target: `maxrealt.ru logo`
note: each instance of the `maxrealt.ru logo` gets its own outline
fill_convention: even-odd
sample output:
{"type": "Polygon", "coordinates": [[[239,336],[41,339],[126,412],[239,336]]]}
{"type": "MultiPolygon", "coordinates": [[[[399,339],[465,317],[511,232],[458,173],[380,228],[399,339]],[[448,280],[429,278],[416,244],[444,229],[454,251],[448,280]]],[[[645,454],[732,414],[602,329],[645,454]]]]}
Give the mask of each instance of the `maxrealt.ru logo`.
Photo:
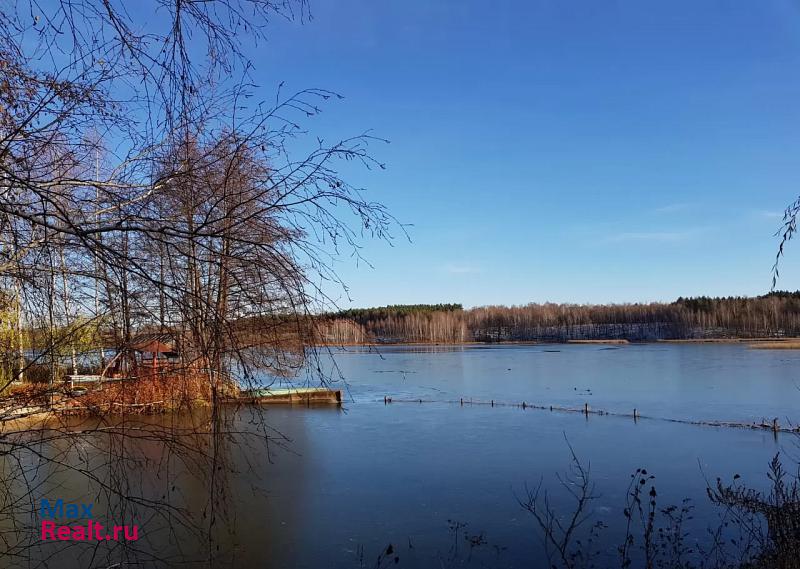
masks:
{"type": "Polygon", "coordinates": [[[40,515],[42,519],[41,532],[41,539],[45,541],[49,540],[68,541],[119,541],[123,540],[130,541],[138,540],[138,525],[117,525],[106,527],[93,520],[93,504],[75,503],[66,503],[60,498],[51,503],[48,499],[42,499],[40,509],[40,515]],[[60,525],[54,520],[62,520],[60,525]]]}

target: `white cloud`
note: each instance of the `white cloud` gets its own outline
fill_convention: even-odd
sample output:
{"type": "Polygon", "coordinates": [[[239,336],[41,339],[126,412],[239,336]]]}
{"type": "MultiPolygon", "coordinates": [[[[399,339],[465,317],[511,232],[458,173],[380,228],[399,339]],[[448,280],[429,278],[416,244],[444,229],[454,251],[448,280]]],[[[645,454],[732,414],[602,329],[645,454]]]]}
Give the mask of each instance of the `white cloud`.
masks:
{"type": "Polygon", "coordinates": [[[758,210],[754,211],[754,215],[758,217],[763,219],[774,220],[782,220],[784,215],[783,211],[758,210]]]}
{"type": "Polygon", "coordinates": [[[699,229],[689,229],[691,230],[677,231],[634,232],[625,232],[610,236],[605,241],[611,243],[640,242],[667,243],[675,243],[688,241],[698,236],[703,231],[699,229]]]}
{"type": "Polygon", "coordinates": [[[475,274],[480,272],[480,269],[472,265],[452,263],[446,263],[442,268],[444,272],[454,275],[475,274]]]}
{"type": "Polygon", "coordinates": [[[655,213],[664,214],[674,213],[686,210],[690,208],[692,204],[684,203],[674,203],[659,207],[654,210],[655,213]]]}

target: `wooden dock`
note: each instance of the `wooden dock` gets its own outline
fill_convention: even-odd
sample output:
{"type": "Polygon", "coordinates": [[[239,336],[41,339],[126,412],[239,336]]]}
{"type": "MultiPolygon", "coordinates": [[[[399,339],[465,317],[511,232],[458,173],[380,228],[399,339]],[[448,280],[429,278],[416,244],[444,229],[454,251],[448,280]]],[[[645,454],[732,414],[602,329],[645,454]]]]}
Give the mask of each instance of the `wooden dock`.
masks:
{"type": "Polygon", "coordinates": [[[110,377],[99,375],[65,375],[65,381],[70,387],[72,389],[80,388],[85,385],[94,385],[104,383],[120,381],[127,378],[115,377],[110,377]]]}
{"type": "Polygon", "coordinates": [[[250,400],[260,404],[318,405],[326,404],[341,405],[342,401],[342,395],[341,390],[325,388],[272,388],[254,389],[242,391],[240,397],[241,400],[250,400]]]}

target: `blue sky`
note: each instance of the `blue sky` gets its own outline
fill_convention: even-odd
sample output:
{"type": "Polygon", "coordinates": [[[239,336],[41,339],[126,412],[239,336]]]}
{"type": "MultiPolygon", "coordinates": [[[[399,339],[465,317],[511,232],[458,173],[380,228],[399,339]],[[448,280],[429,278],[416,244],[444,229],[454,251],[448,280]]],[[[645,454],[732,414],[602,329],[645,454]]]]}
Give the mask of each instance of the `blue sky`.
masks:
{"type": "MultiPolygon", "coordinates": [[[[409,229],[411,241],[367,242],[362,252],[374,269],[344,258],[336,268],[350,287],[351,302],[340,292],[329,289],[344,307],[423,302],[461,302],[468,306],[536,302],[624,302],[671,300],[681,295],[751,295],[767,292],[782,209],[800,193],[800,3],[787,1],[532,1],[528,2],[312,0],[313,20],[302,25],[274,20],[269,41],[253,51],[260,93],[270,98],[281,80],[290,88],[325,87],[346,96],[306,125],[313,133],[332,139],[370,130],[392,142],[372,148],[387,171],[347,171],[352,182],[367,187],[369,197],[383,202],[409,229]]],[[[779,288],[800,289],[800,246],[798,242],[785,259],[779,288]]]]}

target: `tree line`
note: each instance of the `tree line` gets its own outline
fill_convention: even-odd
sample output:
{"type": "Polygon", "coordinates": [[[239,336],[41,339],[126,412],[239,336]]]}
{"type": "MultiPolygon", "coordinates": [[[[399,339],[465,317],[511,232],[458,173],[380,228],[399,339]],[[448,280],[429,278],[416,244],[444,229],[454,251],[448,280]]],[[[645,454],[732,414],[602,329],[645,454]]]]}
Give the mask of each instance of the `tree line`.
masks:
{"type": "Polygon", "coordinates": [[[321,339],[335,344],[382,343],[443,343],[523,341],[618,340],[641,341],[671,339],[749,338],[790,337],[800,336],[800,292],[778,291],[756,297],[708,297],[680,298],[670,303],[649,303],[590,305],[546,303],[533,303],[521,306],[487,306],[464,309],[459,304],[393,306],[337,312],[319,317],[317,325],[321,339]]]}

